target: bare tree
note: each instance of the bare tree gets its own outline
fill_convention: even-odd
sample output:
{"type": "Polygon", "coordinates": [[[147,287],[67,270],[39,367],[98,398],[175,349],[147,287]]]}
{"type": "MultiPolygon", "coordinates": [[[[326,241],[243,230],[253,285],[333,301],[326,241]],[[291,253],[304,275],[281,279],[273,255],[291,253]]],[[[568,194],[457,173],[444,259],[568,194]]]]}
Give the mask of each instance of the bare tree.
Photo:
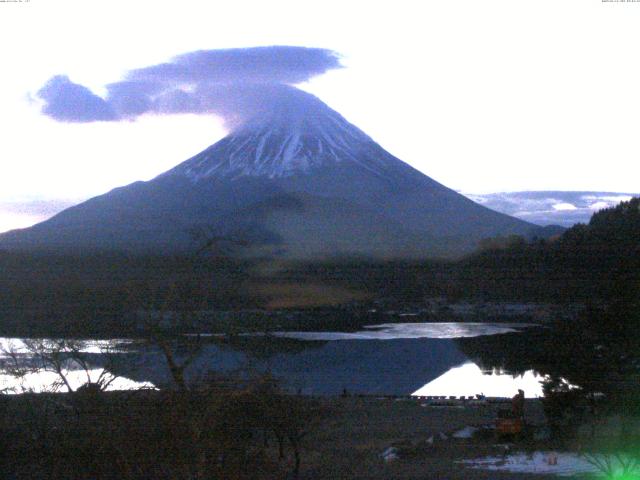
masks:
{"type": "Polygon", "coordinates": [[[199,355],[203,344],[199,335],[182,341],[179,345],[177,340],[174,342],[170,339],[160,334],[152,335],[152,341],[160,348],[168,367],[175,388],[181,391],[187,391],[189,387],[185,376],[185,372],[188,368],[199,355]],[[176,351],[174,351],[174,343],[176,346],[176,351]]]}
{"type": "Polygon", "coordinates": [[[3,371],[20,382],[20,388],[23,392],[33,390],[25,383],[28,376],[43,373],[53,373],[55,378],[45,389],[49,391],[56,392],[64,389],[69,392],[78,391],[72,372],[80,372],[82,380],[80,388],[102,391],[106,390],[118,376],[114,373],[115,367],[114,345],[111,341],[96,342],[98,347],[96,353],[89,353],[89,347],[94,345],[85,340],[37,338],[38,339],[23,339],[20,343],[10,342],[0,348],[4,357],[2,367],[3,371]],[[103,365],[97,369],[90,361],[91,355],[98,354],[103,365]]]}

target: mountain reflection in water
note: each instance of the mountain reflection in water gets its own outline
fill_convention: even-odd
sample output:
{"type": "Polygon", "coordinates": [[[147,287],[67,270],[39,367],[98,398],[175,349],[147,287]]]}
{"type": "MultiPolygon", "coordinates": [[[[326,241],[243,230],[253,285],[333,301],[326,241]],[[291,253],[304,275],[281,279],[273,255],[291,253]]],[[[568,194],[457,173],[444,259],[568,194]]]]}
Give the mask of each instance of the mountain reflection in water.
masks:
{"type": "Polygon", "coordinates": [[[515,394],[521,388],[525,393],[525,398],[534,398],[543,396],[541,381],[545,378],[532,370],[528,370],[521,375],[511,375],[501,371],[484,372],[475,363],[469,362],[450,369],[444,374],[428,383],[414,392],[412,396],[473,396],[480,394],[490,397],[509,397],[515,394]]]}
{"type": "MultiPolygon", "coordinates": [[[[221,340],[209,337],[212,342],[202,347],[196,359],[186,372],[187,379],[195,382],[213,372],[220,373],[236,371],[269,372],[281,381],[289,391],[315,395],[337,395],[346,392],[353,394],[409,395],[450,371],[469,362],[468,357],[461,349],[457,339],[516,332],[532,325],[514,324],[462,323],[405,323],[372,326],[358,332],[277,332],[265,335],[246,334],[221,340]]],[[[139,367],[130,371],[128,375],[139,380],[149,380],[156,384],[167,383],[169,374],[166,367],[158,368],[161,361],[159,352],[148,351],[139,367]]],[[[518,390],[518,380],[506,375],[496,375],[485,377],[489,383],[499,376],[504,387],[499,396],[511,396],[518,390]]],[[[536,390],[529,388],[527,393],[531,396],[539,394],[539,387],[536,383],[536,390]]],[[[464,395],[482,394],[483,389],[479,388],[464,395]]],[[[439,395],[454,395],[453,391],[439,395]]]]}
{"type": "MultiPolygon", "coordinates": [[[[251,375],[268,372],[281,381],[284,388],[292,392],[315,395],[336,395],[346,391],[351,394],[407,395],[425,391],[424,395],[472,395],[483,393],[488,396],[511,396],[523,384],[509,375],[484,376],[461,349],[457,339],[514,332],[530,325],[502,324],[407,323],[376,325],[355,333],[333,332],[278,332],[267,335],[243,335],[227,337],[210,336],[196,344],[196,356],[185,371],[186,382],[196,383],[214,375],[237,373],[251,375]],[[499,392],[489,385],[503,385],[499,392]],[[468,376],[473,373],[474,382],[468,376]]],[[[131,343],[127,348],[114,354],[119,356],[116,373],[123,378],[136,382],[161,386],[170,384],[171,376],[160,347],[152,344],[131,343]]],[[[176,360],[193,355],[193,351],[180,346],[175,351],[176,360]]],[[[524,391],[531,397],[540,394],[528,384],[524,391]]],[[[96,364],[100,366],[99,355],[95,355],[96,364]]],[[[192,337],[184,342],[196,342],[192,337]]]]}

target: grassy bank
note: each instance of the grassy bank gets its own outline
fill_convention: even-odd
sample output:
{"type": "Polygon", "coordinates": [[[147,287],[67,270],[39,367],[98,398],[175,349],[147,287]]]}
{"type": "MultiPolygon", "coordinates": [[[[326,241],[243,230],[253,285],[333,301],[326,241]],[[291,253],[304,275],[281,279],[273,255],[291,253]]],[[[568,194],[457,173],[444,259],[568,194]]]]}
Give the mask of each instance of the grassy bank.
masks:
{"type": "MultiPolygon", "coordinates": [[[[2,478],[76,479],[81,478],[156,479],[225,478],[269,479],[294,478],[297,457],[299,464],[299,478],[305,479],[528,478],[524,475],[486,473],[466,468],[456,461],[496,452],[496,439],[455,439],[450,434],[466,426],[493,424],[499,405],[455,407],[425,407],[418,401],[351,397],[317,399],[308,397],[282,396],[264,385],[242,390],[213,389],[203,392],[163,392],[151,391],[1,396],[2,478]],[[380,454],[391,446],[399,448],[400,459],[386,463],[380,454]],[[437,439],[431,445],[428,438],[437,439]]],[[[529,423],[542,423],[543,417],[539,402],[530,400],[525,407],[529,423]]]]}

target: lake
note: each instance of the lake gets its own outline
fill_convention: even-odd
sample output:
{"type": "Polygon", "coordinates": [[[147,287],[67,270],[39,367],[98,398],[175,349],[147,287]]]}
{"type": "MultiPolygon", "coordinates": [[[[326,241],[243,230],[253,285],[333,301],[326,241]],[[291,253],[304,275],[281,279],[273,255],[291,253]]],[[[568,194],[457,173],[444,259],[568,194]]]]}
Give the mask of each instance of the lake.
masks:
{"type": "MultiPolygon", "coordinates": [[[[540,378],[532,370],[515,377],[503,371],[483,371],[463,350],[460,339],[475,338],[518,332],[525,337],[528,324],[490,323],[447,323],[397,323],[372,325],[355,332],[273,332],[269,334],[244,334],[227,337],[219,335],[203,335],[196,339],[192,337],[172,351],[177,363],[190,362],[184,373],[188,382],[203,381],[212,375],[230,374],[249,375],[269,371],[289,391],[313,395],[362,394],[438,396],[468,396],[483,394],[489,397],[511,397],[521,387],[528,397],[542,396],[540,378]]],[[[64,366],[74,388],[91,378],[94,382],[106,365],[119,376],[109,387],[119,389],[159,386],[169,383],[172,377],[161,349],[156,345],[127,340],[82,342],[82,356],[89,366],[83,370],[69,360],[64,366]],[[107,344],[111,348],[108,357],[102,352],[107,344]]],[[[4,388],[18,392],[31,389],[38,391],[45,390],[57,376],[51,372],[30,372],[18,386],[14,378],[4,375],[0,378],[4,388]]],[[[7,364],[16,360],[23,365],[36,366],[36,359],[21,339],[0,339],[5,351],[11,344],[14,356],[2,355],[2,363],[7,364]]]]}

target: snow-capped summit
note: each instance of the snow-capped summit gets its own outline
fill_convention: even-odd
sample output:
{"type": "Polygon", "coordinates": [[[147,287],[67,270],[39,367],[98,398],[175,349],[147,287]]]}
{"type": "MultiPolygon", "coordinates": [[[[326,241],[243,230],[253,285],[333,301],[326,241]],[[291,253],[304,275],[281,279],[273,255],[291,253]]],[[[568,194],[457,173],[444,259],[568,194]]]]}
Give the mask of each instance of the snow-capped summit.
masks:
{"type": "Polygon", "coordinates": [[[272,178],[285,177],[300,173],[308,174],[317,168],[332,164],[351,163],[379,175],[384,175],[384,167],[390,167],[394,160],[368,136],[314,96],[300,90],[291,89],[286,98],[270,108],[255,115],[226,137],[189,160],[171,170],[163,175],[184,175],[195,182],[212,177],[232,179],[242,176],[251,176],[272,178]]]}

